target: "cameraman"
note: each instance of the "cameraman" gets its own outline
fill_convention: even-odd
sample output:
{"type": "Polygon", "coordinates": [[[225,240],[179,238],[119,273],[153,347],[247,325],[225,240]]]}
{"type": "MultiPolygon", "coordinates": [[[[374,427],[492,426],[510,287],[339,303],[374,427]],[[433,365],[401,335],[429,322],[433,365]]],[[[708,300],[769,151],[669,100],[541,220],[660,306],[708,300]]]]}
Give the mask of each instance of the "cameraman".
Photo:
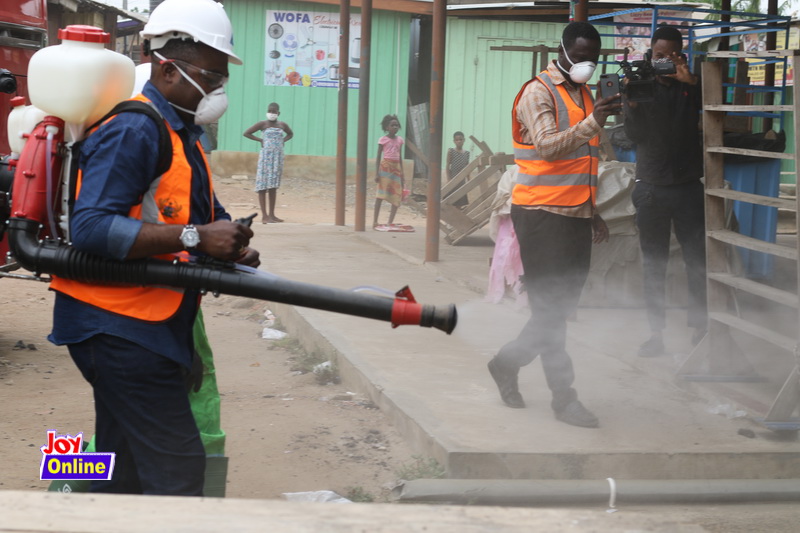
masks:
{"type": "Polygon", "coordinates": [[[643,259],[644,295],[652,336],[639,348],[638,355],[642,357],[655,357],[664,353],[662,330],[665,326],[665,281],[672,225],[682,249],[688,280],[688,326],[695,328],[691,343],[697,344],[705,334],[707,325],[705,254],[704,187],[700,180],[703,173],[702,144],[698,127],[701,107],[700,79],[690,72],[682,48],[682,35],[675,26],[659,26],[651,38],[652,58],[653,63],[674,62],[675,74],[655,76],[653,101],[647,102],[630,102],[625,99],[625,130],[630,140],[637,144],[636,181],[632,196],[643,259]]]}

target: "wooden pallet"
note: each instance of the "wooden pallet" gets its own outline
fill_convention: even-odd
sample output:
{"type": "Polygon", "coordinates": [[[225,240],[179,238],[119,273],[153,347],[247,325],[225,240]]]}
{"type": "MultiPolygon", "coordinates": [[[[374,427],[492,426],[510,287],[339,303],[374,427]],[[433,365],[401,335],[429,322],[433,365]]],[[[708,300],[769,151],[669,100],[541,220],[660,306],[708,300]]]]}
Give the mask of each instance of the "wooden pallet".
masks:
{"type": "Polygon", "coordinates": [[[486,144],[470,136],[474,144],[481,150],[481,154],[472,161],[460,172],[442,187],[441,196],[441,204],[440,227],[447,243],[454,245],[489,222],[498,183],[507,166],[515,163],[513,155],[492,152],[486,144]],[[462,208],[456,206],[466,198],[469,202],[462,208]]]}

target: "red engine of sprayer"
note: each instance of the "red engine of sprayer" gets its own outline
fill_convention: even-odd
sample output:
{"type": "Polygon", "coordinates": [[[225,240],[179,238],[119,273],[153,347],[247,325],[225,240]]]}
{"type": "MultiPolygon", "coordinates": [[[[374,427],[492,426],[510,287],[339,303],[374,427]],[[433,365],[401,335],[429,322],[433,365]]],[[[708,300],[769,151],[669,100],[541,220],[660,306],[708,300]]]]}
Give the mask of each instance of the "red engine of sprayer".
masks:
{"type": "Polygon", "coordinates": [[[12,192],[12,205],[11,216],[36,221],[42,225],[41,237],[58,238],[61,233],[58,226],[61,209],[61,181],[62,159],[59,155],[64,136],[64,122],[56,117],[48,116],[37,125],[28,137],[23,150],[16,164],[12,192]]]}

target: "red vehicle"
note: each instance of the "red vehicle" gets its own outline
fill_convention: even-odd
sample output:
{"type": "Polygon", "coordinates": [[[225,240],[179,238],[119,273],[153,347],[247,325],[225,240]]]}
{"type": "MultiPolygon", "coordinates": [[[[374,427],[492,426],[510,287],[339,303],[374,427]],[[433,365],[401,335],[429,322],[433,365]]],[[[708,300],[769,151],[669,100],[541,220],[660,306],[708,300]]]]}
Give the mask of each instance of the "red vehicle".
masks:
{"type": "MultiPolygon", "coordinates": [[[[35,52],[46,45],[47,35],[47,0],[0,0],[0,157],[0,220],[5,221],[9,213],[9,193],[13,179],[13,174],[7,167],[7,156],[10,152],[7,131],[7,119],[11,108],[10,99],[16,96],[25,96],[27,101],[27,80],[26,76],[29,60],[35,52]]],[[[6,263],[7,241],[4,237],[4,224],[0,228],[0,271],[4,270],[6,263]]]]}
{"type": "Polygon", "coordinates": [[[45,46],[47,37],[47,0],[0,0],[0,69],[6,69],[5,76],[0,76],[0,103],[0,154],[9,154],[9,149],[6,131],[7,116],[11,108],[10,99],[17,95],[27,96],[26,73],[30,57],[39,49],[45,46]],[[12,82],[9,73],[16,78],[16,88],[10,94],[6,92],[12,82]]]}

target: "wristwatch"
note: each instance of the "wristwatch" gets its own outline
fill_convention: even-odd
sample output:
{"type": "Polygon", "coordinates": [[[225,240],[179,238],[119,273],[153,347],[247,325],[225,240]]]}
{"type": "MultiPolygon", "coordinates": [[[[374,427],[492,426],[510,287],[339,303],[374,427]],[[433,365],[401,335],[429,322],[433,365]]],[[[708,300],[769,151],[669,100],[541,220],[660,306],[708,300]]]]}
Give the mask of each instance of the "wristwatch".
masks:
{"type": "Polygon", "coordinates": [[[197,230],[194,225],[189,224],[184,227],[180,236],[180,240],[183,244],[184,248],[189,249],[195,248],[200,242],[200,236],[197,230]]]}

